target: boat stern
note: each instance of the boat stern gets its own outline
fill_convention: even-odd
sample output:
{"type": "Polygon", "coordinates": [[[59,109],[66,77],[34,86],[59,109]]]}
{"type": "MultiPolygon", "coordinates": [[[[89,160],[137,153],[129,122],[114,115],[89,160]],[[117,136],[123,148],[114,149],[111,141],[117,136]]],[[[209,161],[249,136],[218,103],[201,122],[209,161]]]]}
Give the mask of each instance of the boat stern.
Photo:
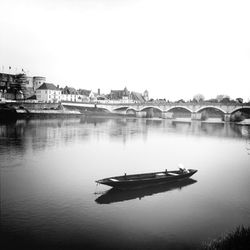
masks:
{"type": "Polygon", "coordinates": [[[188,176],[190,177],[195,174],[198,170],[194,169],[188,169],[187,172],[188,176]]]}
{"type": "Polygon", "coordinates": [[[189,174],[190,173],[194,173],[193,174],[197,172],[198,172],[198,170],[192,169],[188,169],[189,174]]]}

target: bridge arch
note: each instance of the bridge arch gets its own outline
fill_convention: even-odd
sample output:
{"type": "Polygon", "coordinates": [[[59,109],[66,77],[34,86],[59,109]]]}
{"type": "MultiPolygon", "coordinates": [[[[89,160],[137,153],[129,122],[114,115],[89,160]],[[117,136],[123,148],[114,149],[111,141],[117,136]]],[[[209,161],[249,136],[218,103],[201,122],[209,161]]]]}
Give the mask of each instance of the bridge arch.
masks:
{"type": "Polygon", "coordinates": [[[142,108],[141,108],[139,112],[142,115],[147,118],[151,118],[156,117],[161,118],[162,116],[162,111],[163,113],[162,109],[157,106],[147,106],[142,108]]]}
{"type": "Polygon", "coordinates": [[[211,122],[220,122],[224,121],[228,119],[228,116],[225,110],[220,107],[212,106],[205,106],[198,108],[196,111],[195,116],[199,119],[203,121],[207,121],[209,120],[211,122]]]}
{"type": "Polygon", "coordinates": [[[238,111],[245,110],[249,110],[250,113],[250,106],[244,106],[242,107],[238,107],[232,110],[230,114],[232,114],[238,111]]]}
{"type": "Polygon", "coordinates": [[[126,112],[127,111],[131,110],[135,112],[136,112],[138,111],[134,108],[131,107],[127,108],[126,112]]]}
{"type": "Polygon", "coordinates": [[[166,112],[169,112],[174,109],[183,109],[189,111],[191,114],[193,112],[192,109],[189,108],[185,106],[181,106],[177,105],[179,106],[173,106],[166,110],[166,112]]]}
{"type": "Polygon", "coordinates": [[[130,107],[126,109],[126,114],[129,115],[136,116],[136,114],[137,110],[131,107],[130,107]]]}
{"type": "Polygon", "coordinates": [[[179,106],[173,106],[168,109],[167,108],[166,117],[170,117],[177,120],[178,119],[187,120],[191,120],[192,116],[192,110],[189,108],[185,106],[181,106],[177,105],[179,106]]]}
{"type": "Polygon", "coordinates": [[[226,111],[223,109],[219,107],[215,106],[204,106],[199,108],[194,112],[198,113],[206,109],[213,109],[221,111],[223,114],[226,114],[226,111]]]}
{"type": "Polygon", "coordinates": [[[126,110],[131,107],[127,106],[118,106],[112,109],[115,111],[124,110],[126,110]]]}
{"type": "Polygon", "coordinates": [[[138,111],[144,111],[148,109],[153,109],[157,110],[161,112],[162,112],[164,111],[160,108],[156,106],[147,106],[142,108],[138,111]]]}
{"type": "Polygon", "coordinates": [[[232,122],[239,122],[244,120],[245,119],[250,119],[250,106],[242,106],[244,107],[240,107],[236,108],[231,112],[229,116],[229,120],[232,122]]]}

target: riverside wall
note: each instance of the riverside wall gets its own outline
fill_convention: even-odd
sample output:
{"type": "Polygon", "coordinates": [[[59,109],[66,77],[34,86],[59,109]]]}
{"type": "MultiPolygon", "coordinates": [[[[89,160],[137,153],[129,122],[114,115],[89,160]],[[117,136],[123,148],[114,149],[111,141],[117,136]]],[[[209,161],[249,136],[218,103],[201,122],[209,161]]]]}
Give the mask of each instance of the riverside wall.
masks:
{"type": "Polygon", "coordinates": [[[62,106],[58,103],[35,103],[23,102],[21,101],[19,102],[5,103],[5,106],[9,106],[7,107],[18,109],[23,108],[29,110],[36,110],[53,109],[60,109],[61,107],[62,106]]]}
{"type": "Polygon", "coordinates": [[[80,111],[74,110],[68,110],[63,108],[60,104],[56,103],[34,103],[14,102],[12,103],[0,103],[0,121],[11,120],[27,118],[59,118],[78,117],[83,115],[80,111]]]}

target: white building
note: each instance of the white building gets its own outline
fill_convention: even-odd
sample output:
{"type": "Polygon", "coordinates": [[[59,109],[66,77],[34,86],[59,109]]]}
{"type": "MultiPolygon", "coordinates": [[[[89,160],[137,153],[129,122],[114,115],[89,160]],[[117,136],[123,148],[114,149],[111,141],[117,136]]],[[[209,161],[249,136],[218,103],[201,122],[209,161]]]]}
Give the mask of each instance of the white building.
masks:
{"type": "Polygon", "coordinates": [[[65,88],[61,88],[61,101],[74,102],[84,102],[89,101],[88,97],[86,96],[78,90],[77,90],[74,88],[66,86],[65,88]]]}
{"type": "Polygon", "coordinates": [[[82,89],[77,90],[73,88],[69,87],[66,86],[65,88],[61,89],[61,101],[74,102],[84,102],[95,101],[97,100],[97,96],[92,90],[88,90],[82,89]]]}
{"type": "Polygon", "coordinates": [[[61,96],[61,101],[74,102],[88,102],[89,100],[89,98],[83,95],[77,94],[66,94],[62,93],[61,96]]]}
{"type": "Polygon", "coordinates": [[[37,89],[36,90],[36,96],[38,101],[50,103],[56,103],[61,101],[61,90],[57,88],[56,87],[54,84],[48,83],[44,83],[37,89]]]}

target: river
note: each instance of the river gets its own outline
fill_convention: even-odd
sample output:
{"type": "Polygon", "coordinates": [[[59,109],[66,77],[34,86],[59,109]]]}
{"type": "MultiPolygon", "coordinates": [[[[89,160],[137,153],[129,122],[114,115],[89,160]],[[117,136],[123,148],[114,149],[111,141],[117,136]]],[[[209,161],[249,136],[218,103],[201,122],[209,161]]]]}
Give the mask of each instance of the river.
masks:
{"type": "Polygon", "coordinates": [[[1,206],[1,230],[5,238],[5,243],[10,249],[16,245],[28,249],[193,249],[203,242],[235,229],[239,225],[250,226],[250,220],[250,127],[226,124],[211,124],[198,122],[186,123],[178,123],[167,120],[124,118],[84,117],[77,119],[17,120],[16,122],[0,124],[1,206]],[[199,170],[190,180],[177,184],[132,191],[110,192],[108,187],[95,184],[95,180],[111,176],[156,171],[175,170],[181,162],[185,167],[199,170]]]}

